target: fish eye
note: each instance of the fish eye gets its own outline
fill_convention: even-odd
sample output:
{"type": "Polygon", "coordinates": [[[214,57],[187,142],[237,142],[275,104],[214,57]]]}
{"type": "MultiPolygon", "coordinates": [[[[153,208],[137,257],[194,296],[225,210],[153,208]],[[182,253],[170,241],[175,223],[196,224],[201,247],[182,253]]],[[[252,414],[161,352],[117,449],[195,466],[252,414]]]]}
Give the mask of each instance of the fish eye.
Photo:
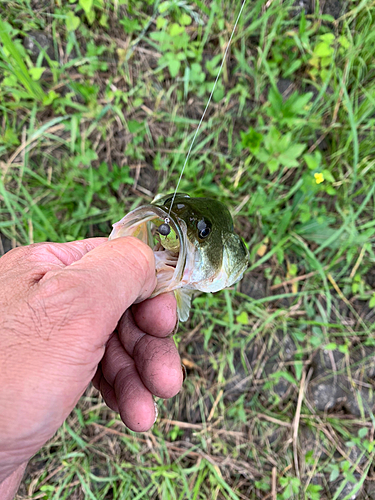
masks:
{"type": "Polygon", "coordinates": [[[210,234],[211,230],[211,222],[205,219],[200,219],[202,220],[199,220],[197,225],[198,233],[199,238],[203,239],[207,237],[210,234]]]}

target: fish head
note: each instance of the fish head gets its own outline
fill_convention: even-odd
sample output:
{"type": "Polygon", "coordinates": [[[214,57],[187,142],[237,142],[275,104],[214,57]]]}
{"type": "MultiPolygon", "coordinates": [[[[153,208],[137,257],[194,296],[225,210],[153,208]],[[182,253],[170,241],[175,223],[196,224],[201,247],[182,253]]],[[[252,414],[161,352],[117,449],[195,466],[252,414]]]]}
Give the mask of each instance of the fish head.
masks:
{"type": "Polygon", "coordinates": [[[217,200],[208,198],[194,198],[182,193],[177,193],[173,201],[173,194],[157,200],[154,204],[170,213],[170,217],[176,224],[185,228],[186,263],[183,276],[180,284],[185,287],[205,292],[215,292],[232,285],[241,279],[249,261],[247,250],[242,240],[234,231],[233,221],[230,213],[224,204],[217,200]]]}
{"type": "Polygon", "coordinates": [[[171,291],[175,292],[180,320],[185,321],[188,317],[192,291],[215,292],[232,285],[241,279],[248,265],[248,252],[242,240],[234,231],[232,218],[226,206],[215,199],[203,198],[193,198],[186,194],[177,193],[173,200],[173,194],[156,198],[151,204],[139,207],[130,212],[122,219],[114,224],[109,239],[125,236],[135,236],[153,249],[156,267],[157,285],[151,297],[171,291]],[[167,220],[169,232],[158,230],[167,220]]]}

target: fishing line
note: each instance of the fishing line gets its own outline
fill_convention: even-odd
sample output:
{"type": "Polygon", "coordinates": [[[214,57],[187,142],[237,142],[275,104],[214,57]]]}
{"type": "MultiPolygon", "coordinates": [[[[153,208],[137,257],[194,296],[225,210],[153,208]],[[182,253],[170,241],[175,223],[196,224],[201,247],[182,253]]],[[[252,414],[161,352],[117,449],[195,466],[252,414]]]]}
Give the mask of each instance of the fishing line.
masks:
{"type": "Polygon", "coordinates": [[[236,20],[232,31],[226,48],[224,54],[221,64],[212,89],[203,113],[196,130],[191,143],[186,157],[184,162],[183,167],[176,186],[168,213],[168,215],[165,219],[165,224],[162,224],[159,228],[162,232],[161,234],[167,235],[170,231],[169,223],[170,221],[170,216],[172,208],[177,192],[180,183],[186,166],[190,156],[194,143],[206,114],[208,108],[210,104],[224,64],[238,23],[247,0],[243,0],[239,13],[236,20]]]}

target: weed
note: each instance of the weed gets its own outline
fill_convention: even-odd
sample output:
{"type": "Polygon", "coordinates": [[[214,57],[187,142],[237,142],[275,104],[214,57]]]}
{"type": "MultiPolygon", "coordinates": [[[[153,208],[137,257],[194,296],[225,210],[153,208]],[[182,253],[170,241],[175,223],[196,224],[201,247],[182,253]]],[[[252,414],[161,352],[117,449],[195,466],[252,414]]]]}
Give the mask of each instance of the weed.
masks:
{"type": "MultiPolygon", "coordinates": [[[[269,498],[318,500],[366,490],[373,452],[371,405],[363,390],[373,388],[365,359],[373,359],[375,302],[374,255],[374,80],[373,56],[375,7],[370,0],[349,3],[346,13],[338,20],[322,12],[323,2],[317,2],[314,14],[297,10],[294,2],[266,2],[254,0],[246,6],[211,104],[179,189],[197,196],[213,196],[224,202],[234,214],[235,225],[249,249],[250,268],[242,283],[216,295],[201,295],[194,300],[190,319],[176,340],[189,376],[182,392],[170,402],[158,401],[160,419],[149,434],[139,436],[126,430],[91,387],[65,425],[41,453],[34,458],[26,482],[30,494],[52,499],[80,496],[95,498],[206,499],[269,498]],[[345,376],[352,389],[357,384],[357,398],[348,390],[344,395],[357,410],[357,416],[348,416],[338,400],[336,413],[318,413],[308,393],[310,378],[317,375],[311,361],[316,352],[325,352],[331,360],[340,354],[346,361],[345,370],[323,375],[329,379],[345,376]],[[367,353],[358,362],[351,359],[356,350],[367,353]]],[[[80,0],[44,5],[27,1],[0,3],[0,104],[2,125],[0,133],[0,232],[17,245],[46,240],[63,241],[108,234],[111,224],[141,203],[148,203],[157,192],[173,190],[225,50],[235,20],[233,2],[135,1],[80,0]],[[49,36],[51,46],[32,58],[22,42],[37,29],[49,36]]]]}

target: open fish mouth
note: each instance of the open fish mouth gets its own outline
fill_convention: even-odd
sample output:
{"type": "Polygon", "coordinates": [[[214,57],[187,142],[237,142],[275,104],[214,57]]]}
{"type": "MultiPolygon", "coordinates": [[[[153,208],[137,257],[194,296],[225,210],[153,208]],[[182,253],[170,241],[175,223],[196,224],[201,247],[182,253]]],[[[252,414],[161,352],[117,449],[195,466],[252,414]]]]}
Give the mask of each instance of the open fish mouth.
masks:
{"type": "Polygon", "coordinates": [[[149,246],[153,251],[155,258],[157,283],[156,287],[151,296],[151,298],[163,293],[182,287],[186,282],[186,266],[187,262],[188,248],[192,246],[187,237],[187,228],[185,222],[180,219],[176,220],[174,216],[158,206],[149,205],[139,207],[130,212],[118,222],[113,225],[113,229],[109,237],[110,240],[120,237],[127,236],[131,236],[136,237],[149,246]],[[158,233],[158,227],[165,222],[168,217],[171,231],[167,237],[158,233]]]}

